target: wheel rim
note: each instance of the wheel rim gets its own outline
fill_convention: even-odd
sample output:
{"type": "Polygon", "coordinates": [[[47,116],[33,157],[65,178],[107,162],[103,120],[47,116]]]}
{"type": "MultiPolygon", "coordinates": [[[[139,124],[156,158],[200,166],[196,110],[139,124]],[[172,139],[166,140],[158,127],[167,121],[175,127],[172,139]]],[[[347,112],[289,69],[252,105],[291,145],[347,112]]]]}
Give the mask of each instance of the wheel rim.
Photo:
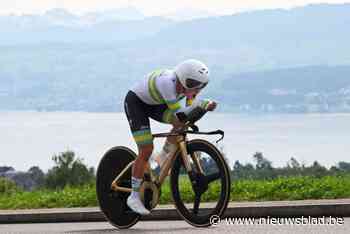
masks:
{"type": "MultiPolygon", "coordinates": [[[[204,141],[200,141],[195,144],[189,144],[188,149],[189,153],[200,152],[200,159],[204,174],[201,174],[198,169],[194,171],[192,175],[180,175],[184,170],[184,168],[181,157],[178,157],[174,165],[172,176],[172,187],[175,204],[180,214],[186,221],[195,226],[210,226],[210,217],[213,215],[217,215],[221,216],[227,206],[230,188],[230,180],[227,166],[222,157],[215,147],[204,141]],[[194,178],[195,184],[193,187],[190,177],[194,178]]],[[[192,159],[190,164],[194,165],[192,159]]]]}

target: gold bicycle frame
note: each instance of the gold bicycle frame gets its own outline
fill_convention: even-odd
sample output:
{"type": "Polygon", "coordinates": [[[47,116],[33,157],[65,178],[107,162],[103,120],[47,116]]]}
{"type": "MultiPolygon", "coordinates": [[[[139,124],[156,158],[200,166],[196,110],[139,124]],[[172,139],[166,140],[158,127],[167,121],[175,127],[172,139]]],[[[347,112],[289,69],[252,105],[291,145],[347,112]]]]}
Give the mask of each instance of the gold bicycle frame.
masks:
{"type": "MultiPolygon", "coordinates": [[[[179,134],[176,138],[178,146],[178,150],[176,150],[173,154],[168,156],[160,169],[160,173],[159,178],[155,178],[152,172],[147,162],[147,164],[145,172],[151,175],[153,182],[157,183],[157,184],[161,187],[165,179],[169,173],[172,167],[176,156],[179,149],[186,169],[189,174],[192,170],[192,165],[191,167],[190,157],[188,157],[186,145],[186,136],[180,135],[179,134]]],[[[128,164],[114,180],[111,185],[111,189],[115,191],[128,192],[132,192],[132,188],[128,187],[124,187],[118,186],[118,182],[122,177],[134,163],[134,161],[133,161],[128,164]]],[[[191,156],[193,162],[202,174],[203,173],[203,169],[199,161],[197,153],[191,156]]]]}

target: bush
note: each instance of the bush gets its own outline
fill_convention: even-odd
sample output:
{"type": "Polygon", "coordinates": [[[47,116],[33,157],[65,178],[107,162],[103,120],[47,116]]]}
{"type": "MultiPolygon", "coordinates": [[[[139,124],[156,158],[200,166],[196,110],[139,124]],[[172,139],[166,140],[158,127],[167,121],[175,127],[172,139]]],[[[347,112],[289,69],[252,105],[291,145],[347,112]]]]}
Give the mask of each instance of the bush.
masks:
{"type": "Polygon", "coordinates": [[[71,151],[67,151],[53,157],[53,161],[55,162],[55,166],[51,169],[48,172],[45,180],[45,184],[47,188],[63,188],[68,185],[71,186],[76,186],[83,185],[89,183],[95,179],[93,168],[88,169],[86,165],[84,165],[81,158],[75,159],[75,154],[71,151]]]}
{"type": "Polygon", "coordinates": [[[15,182],[12,181],[6,178],[2,177],[0,177],[0,195],[8,195],[18,192],[22,190],[16,186],[15,182]]]}

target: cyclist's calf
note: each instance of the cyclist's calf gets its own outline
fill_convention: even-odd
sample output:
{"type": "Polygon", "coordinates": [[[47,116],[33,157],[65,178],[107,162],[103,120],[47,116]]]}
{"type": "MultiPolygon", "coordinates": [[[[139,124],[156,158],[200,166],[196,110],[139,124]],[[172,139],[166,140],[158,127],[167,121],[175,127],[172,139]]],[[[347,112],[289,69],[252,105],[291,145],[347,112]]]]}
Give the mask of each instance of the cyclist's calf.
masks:
{"type": "Polygon", "coordinates": [[[146,161],[148,161],[149,158],[153,151],[154,147],[154,145],[152,144],[148,144],[146,145],[138,146],[139,154],[138,156],[142,158],[146,161]]]}
{"type": "Polygon", "coordinates": [[[137,178],[142,178],[143,176],[144,171],[150,156],[151,156],[154,147],[153,144],[146,144],[148,145],[143,145],[138,147],[139,152],[138,156],[135,161],[133,169],[133,176],[137,178]]]}

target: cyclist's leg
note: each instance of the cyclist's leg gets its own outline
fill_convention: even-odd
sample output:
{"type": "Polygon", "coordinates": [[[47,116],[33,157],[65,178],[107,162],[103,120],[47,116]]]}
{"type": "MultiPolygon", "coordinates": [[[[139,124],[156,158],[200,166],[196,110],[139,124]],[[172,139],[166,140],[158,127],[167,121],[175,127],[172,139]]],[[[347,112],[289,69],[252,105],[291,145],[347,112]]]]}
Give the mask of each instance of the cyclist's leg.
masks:
{"type": "Polygon", "coordinates": [[[130,90],[126,97],[124,106],[126,115],[134,138],[137,144],[139,153],[137,158],[134,163],[132,171],[132,192],[127,201],[128,206],[133,210],[138,213],[143,214],[148,214],[149,212],[142,203],[140,199],[139,191],[146,165],[149,158],[153,150],[153,140],[150,129],[150,123],[147,114],[146,105],[132,92],[130,90]]]}
{"type": "MultiPolygon", "coordinates": [[[[163,105],[150,106],[146,107],[148,108],[148,113],[150,113],[150,117],[155,120],[160,122],[169,124],[173,125],[173,129],[170,131],[173,132],[177,129],[183,126],[184,125],[173,117],[173,113],[169,110],[167,105],[163,103],[163,105]]],[[[169,136],[166,140],[162,149],[155,159],[158,162],[161,166],[167,157],[167,155],[174,153],[177,149],[176,137],[172,136],[174,137],[169,136]]]]}

